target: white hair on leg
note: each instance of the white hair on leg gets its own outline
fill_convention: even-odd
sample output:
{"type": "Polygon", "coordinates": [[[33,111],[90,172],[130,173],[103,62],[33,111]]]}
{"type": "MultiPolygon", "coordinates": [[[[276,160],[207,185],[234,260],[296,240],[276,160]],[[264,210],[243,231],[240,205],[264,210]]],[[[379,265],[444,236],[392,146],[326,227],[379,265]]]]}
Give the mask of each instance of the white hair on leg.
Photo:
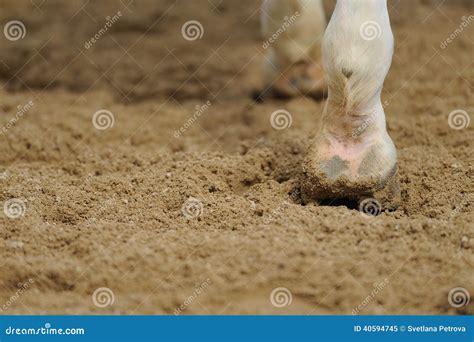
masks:
{"type": "Polygon", "coordinates": [[[343,112],[339,114],[363,115],[364,111],[377,105],[380,100],[380,95],[384,81],[390,67],[393,53],[393,36],[390,25],[386,0],[338,0],[335,10],[326,31],[323,43],[323,62],[329,88],[329,97],[328,102],[333,109],[343,112]]]}

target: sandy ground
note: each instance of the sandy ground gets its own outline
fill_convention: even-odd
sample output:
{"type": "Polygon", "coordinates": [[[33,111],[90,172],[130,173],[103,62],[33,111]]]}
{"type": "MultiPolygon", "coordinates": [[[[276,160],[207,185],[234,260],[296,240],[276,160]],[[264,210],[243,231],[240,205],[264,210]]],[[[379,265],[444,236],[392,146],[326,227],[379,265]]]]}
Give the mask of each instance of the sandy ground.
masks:
{"type": "Polygon", "coordinates": [[[298,179],[308,140],[316,131],[324,103],[305,98],[254,103],[249,94],[259,84],[263,53],[257,1],[181,0],[139,1],[4,1],[0,3],[1,26],[14,19],[25,24],[26,37],[13,42],[0,35],[0,185],[0,203],[19,206],[19,212],[5,210],[0,213],[0,307],[3,314],[174,314],[474,314],[474,302],[457,308],[449,303],[449,291],[459,287],[474,296],[473,125],[457,130],[450,127],[447,115],[458,109],[473,114],[473,51],[474,23],[470,23],[443,49],[440,45],[474,12],[472,7],[449,1],[391,1],[391,13],[396,44],[393,66],[383,89],[389,130],[398,148],[403,202],[400,209],[371,218],[340,203],[301,205],[298,179]],[[183,39],[180,27],[189,20],[198,20],[204,28],[202,39],[191,41],[183,39]],[[270,114],[283,108],[291,113],[293,122],[286,130],[274,130],[270,123],[270,114]],[[93,126],[93,113],[106,109],[113,114],[114,125],[102,131],[93,126]],[[87,49],[84,45],[120,10],[119,19],[87,49]],[[285,288],[272,305],[271,292],[285,288]]]}

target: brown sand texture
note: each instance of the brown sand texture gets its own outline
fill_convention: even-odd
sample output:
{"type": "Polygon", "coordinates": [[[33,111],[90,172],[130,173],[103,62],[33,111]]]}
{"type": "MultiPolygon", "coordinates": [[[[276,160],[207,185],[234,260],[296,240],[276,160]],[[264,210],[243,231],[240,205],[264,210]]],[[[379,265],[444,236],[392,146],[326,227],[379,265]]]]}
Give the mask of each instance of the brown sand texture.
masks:
{"type": "Polygon", "coordinates": [[[303,97],[285,100],[271,98],[259,104],[251,98],[252,91],[260,85],[263,51],[259,23],[259,2],[250,0],[28,1],[0,1],[0,25],[19,20],[26,30],[13,40],[0,31],[0,228],[0,310],[5,314],[474,314],[474,280],[473,149],[473,56],[474,22],[472,1],[390,1],[390,12],[396,44],[393,64],[383,90],[389,132],[397,147],[403,204],[396,210],[370,217],[342,200],[325,203],[301,203],[299,181],[301,166],[311,137],[316,133],[325,102],[303,97]],[[275,130],[270,115],[283,109],[291,114],[291,126],[275,130]],[[202,36],[184,40],[182,26],[193,19],[202,25],[202,36]]]}

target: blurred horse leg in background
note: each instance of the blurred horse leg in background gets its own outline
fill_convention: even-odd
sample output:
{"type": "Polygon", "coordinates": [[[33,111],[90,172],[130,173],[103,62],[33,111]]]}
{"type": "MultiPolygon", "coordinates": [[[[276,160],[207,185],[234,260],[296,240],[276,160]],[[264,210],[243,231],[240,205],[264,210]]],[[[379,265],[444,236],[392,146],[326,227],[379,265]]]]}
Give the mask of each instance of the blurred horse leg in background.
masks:
{"type": "Polygon", "coordinates": [[[306,95],[318,98],[322,97],[326,88],[322,69],[321,48],[321,43],[326,25],[326,19],[322,0],[264,0],[262,4],[261,19],[264,42],[265,56],[264,68],[265,92],[271,92],[278,97],[289,97],[306,95]]]}

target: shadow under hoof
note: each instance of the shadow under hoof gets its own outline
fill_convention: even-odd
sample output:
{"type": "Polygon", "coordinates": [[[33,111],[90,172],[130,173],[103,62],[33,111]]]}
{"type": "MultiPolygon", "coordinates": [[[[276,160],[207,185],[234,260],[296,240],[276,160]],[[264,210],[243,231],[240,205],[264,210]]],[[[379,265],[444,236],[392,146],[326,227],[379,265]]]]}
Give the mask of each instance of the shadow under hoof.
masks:
{"type": "Polygon", "coordinates": [[[321,206],[325,206],[334,207],[344,206],[352,210],[359,210],[359,203],[357,200],[346,198],[340,198],[336,199],[324,199],[316,202],[321,206]]]}

